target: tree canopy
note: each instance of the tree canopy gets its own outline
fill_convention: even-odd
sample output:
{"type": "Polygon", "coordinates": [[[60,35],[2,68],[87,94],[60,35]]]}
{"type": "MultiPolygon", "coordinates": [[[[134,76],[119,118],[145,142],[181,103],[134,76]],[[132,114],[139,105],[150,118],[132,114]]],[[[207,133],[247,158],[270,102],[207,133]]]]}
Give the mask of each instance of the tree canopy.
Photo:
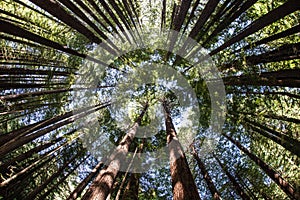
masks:
{"type": "Polygon", "coordinates": [[[172,199],[176,200],[221,199],[300,199],[300,67],[300,42],[299,38],[300,0],[206,0],[53,0],[1,0],[0,6],[0,199],[104,199],[172,199]]]}

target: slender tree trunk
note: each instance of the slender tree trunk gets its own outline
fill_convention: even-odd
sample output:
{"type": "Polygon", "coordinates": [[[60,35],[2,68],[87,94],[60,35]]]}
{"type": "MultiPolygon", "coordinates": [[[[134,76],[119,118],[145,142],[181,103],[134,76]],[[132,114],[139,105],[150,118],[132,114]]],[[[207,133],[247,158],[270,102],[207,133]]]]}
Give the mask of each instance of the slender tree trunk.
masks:
{"type": "Polygon", "coordinates": [[[220,33],[229,25],[235,20],[244,12],[257,2],[257,0],[247,0],[244,2],[237,0],[231,4],[231,5],[229,9],[231,10],[226,14],[223,11],[224,16],[222,21],[220,20],[219,24],[202,44],[204,46],[213,38],[219,34],[220,33]]]}
{"type": "Polygon", "coordinates": [[[236,113],[238,113],[244,115],[249,115],[254,117],[258,117],[260,116],[266,118],[280,120],[292,123],[299,124],[300,124],[300,119],[294,118],[283,116],[276,115],[272,113],[264,114],[258,114],[251,112],[236,111],[236,113]]]}
{"type": "MultiPolygon", "coordinates": [[[[109,104],[108,105],[100,106],[98,106],[87,111],[76,115],[70,118],[65,119],[44,129],[38,131],[32,134],[25,136],[24,132],[9,141],[1,146],[0,147],[0,156],[3,156],[15,149],[37,138],[50,132],[51,131],[71,123],[78,119],[79,119],[100,109],[106,108],[109,104]]],[[[28,131],[25,131],[25,133],[28,133],[28,131]]]]}
{"type": "MultiPolygon", "coordinates": [[[[121,196],[121,193],[123,189],[124,185],[126,181],[127,178],[128,180],[128,175],[129,171],[131,168],[133,162],[135,158],[136,154],[138,150],[137,146],[134,153],[134,154],[127,168],[126,173],[125,173],[122,181],[119,187],[118,191],[116,195],[115,200],[119,200],[121,196]]],[[[128,192],[126,195],[125,192],[127,188],[126,186],[126,189],[125,189],[123,197],[126,196],[127,198],[132,199],[135,197],[132,198],[132,196],[131,192],[128,192]]],[[[130,182],[132,177],[130,173],[130,175],[129,180],[128,185],[129,183],[130,182]]],[[[128,189],[130,189],[129,187],[128,189]]]]}
{"type": "MultiPolygon", "coordinates": [[[[71,174],[75,172],[75,170],[90,156],[88,156],[84,158],[74,167],[73,168],[73,169],[61,178],[57,183],[53,184],[51,188],[48,189],[44,194],[40,196],[38,200],[45,200],[48,195],[56,188],[60,188],[59,187],[71,174]]],[[[47,189],[47,186],[46,187],[47,189]]]]}
{"type": "Polygon", "coordinates": [[[140,124],[143,117],[148,107],[147,103],[137,120],[134,124],[126,134],[117,147],[110,157],[108,162],[108,166],[101,170],[99,174],[97,176],[88,190],[82,198],[82,200],[91,200],[89,199],[96,200],[106,200],[107,197],[110,193],[113,187],[114,182],[119,170],[126,159],[126,154],[128,153],[129,149],[130,146],[135,136],[137,129],[140,124]]]}
{"type": "Polygon", "coordinates": [[[161,20],[161,30],[165,29],[166,27],[166,0],[164,0],[162,1],[162,5],[161,20]]]}
{"type": "Polygon", "coordinates": [[[47,188],[48,184],[49,184],[55,179],[59,176],[67,169],[68,165],[75,161],[77,159],[81,157],[82,156],[82,152],[78,152],[76,155],[72,156],[72,158],[64,163],[63,166],[62,166],[46,180],[39,186],[34,189],[34,190],[30,192],[24,200],[31,200],[35,198],[38,194],[46,188],[47,188]]]}
{"type": "Polygon", "coordinates": [[[267,127],[252,121],[245,119],[246,122],[250,124],[250,128],[256,132],[271,140],[285,148],[285,149],[298,156],[299,158],[300,156],[300,142],[290,137],[273,130],[267,127]],[[276,135],[274,135],[271,133],[276,133],[276,135]]]}
{"type": "Polygon", "coordinates": [[[238,86],[244,85],[265,86],[275,86],[290,87],[294,87],[299,88],[300,86],[300,70],[298,69],[288,69],[286,70],[275,71],[269,72],[263,72],[259,74],[247,75],[224,77],[223,80],[225,85],[238,86]]]}
{"type": "MultiPolygon", "coordinates": [[[[268,91],[258,92],[248,91],[232,90],[228,89],[230,90],[226,90],[227,94],[229,93],[232,94],[238,94],[255,95],[280,95],[287,96],[293,98],[300,99],[300,95],[295,94],[288,92],[278,92],[268,91]]],[[[1,96],[0,98],[1,100],[1,96]]]]}
{"type": "Polygon", "coordinates": [[[125,189],[124,193],[122,197],[122,200],[138,200],[139,182],[140,177],[139,174],[135,173],[131,173],[130,176],[129,180],[125,189]]]}
{"type": "Polygon", "coordinates": [[[9,166],[12,166],[17,164],[17,162],[20,162],[39,152],[46,149],[51,146],[60,142],[65,139],[65,136],[67,136],[71,135],[80,129],[80,128],[76,129],[75,129],[67,133],[63,136],[51,141],[45,143],[37,146],[28,151],[17,156],[7,161],[0,165],[0,170],[2,173],[3,174],[7,171],[9,166]]]}
{"type": "Polygon", "coordinates": [[[89,175],[80,183],[77,186],[70,195],[67,199],[68,200],[74,200],[78,198],[81,194],[84,189],[88,184],[99,172],[103,166],[104,164],[103,162],[99,162],[93,169],[89,175]]]}
{"type": "MultiPolygon", "coordinates": [[[[300,58],[300,43],[295,43],[291,44],[287,44],[283,45],[276,49],[268,52],[262,53],[258,55],[246,56],[245,60],[248,65],[254,65],[264,63],[275,62],[298,59],[300,58]]],[[[236,60],[231,63],[227,64],[224,64],[221,68],[221,70],[225,70],[228,69],[233,68],[236,70],[241,68],[241,64],[238,64],[241,62],[236,60]]]]}
{"type": "Polygon", "coordinates": [[[296,200],[300,198],[300,196],[299,192],[294,189],[288,182],[281,177],[279,173],[274,170],[262,160],[252,153],[238,142],[227,135],[225,134],[223,134],[224,136],[234,144],[242,151],[264,171],[280,188],[292,199],[294,199],[296,200]]]}
{"type": "Polygon", "coordinates": [[[206,168],[204,163],[202,162],[197,153],[194,147],[192,152],[193,156],[197,162],[197,164],[201,172],[204,179],[205,180],[212,195],[213,199],[218,200],[220,200],[221,199],[220,194],[216,188],[206,168]]]}
{"type": "Polygon", "coordinates": [[[191,172],[186,158],[183,150],[179,141],[178,142],[177,134],[174,127],[171,117],[170,111],[168,106],[166,102],[164,102],[163,105],[165,112],[165,120],[167,136],[167,141],[169,152],[170,163],[170,167],[172,183],[173,199],[176,200],[200,200],[200,197],[198,193],[197,187],[194,180],[191,172]]]}
{"type": "MultiPolygon", "coordinates": [[[[124,192],[122,196],[122,200],[138,200],[139,186],[140,181],[140,177],[141,175],[137,173],[131,173],[130,177],[124,192]]],[[[138,148],[138,152],[139,154],[142,153],[144,149],[144,144],[145,146],[146,139],[144,138],[142,142],[138,148]]],[[[141,164],[141,160],[140,155],[138,155],[138,162],[135,162],[135,165],[140,166],[141,164]]],[[[133,162],[133,161],[134,160],[130,161],[133,162]]]]}
{"type": "Polygon", "coordinates": [[[261,29],[274,22],[286,16],[287,15],[296,11],[300,8],[300,2],[297,0],[289,0],[289,1],[275,9],[269,12],[265,15],[255,21],[247,27],[241,32],[232,38],[230,39],[222,45],[214,50],[208,55],[212,56],[228,47],[244,38],[261,29]]]}
{"type": "Polygon", "coordinates": [[[203,26],[207,21],[217,6],[220,0],[209,0],[206,4],[194,27],[191,31],[189,35],[190,38],[196,39],[196,37],[199,33],[203,26]]]}
{"type": "Polygon", "coordinates": [[[243,188],[242,188],[234,177],[234,176],[230,174],[230,173],[227,169],[225,165],[221,163],[220,159],[218,157],[214,156],[214,157],[217,161],[225,173],[226,174],[233,185],[235,189],[241,197],[244,200],[251,200],[251,198],[244,192],[243,188]]]}
{"type": "Polygon", "coordinates": [[[297,25],[293,27],[286,30],[270,36],[262,39],[256,42],[250,43],[252,44],[247,45],[236,51],[234,53],[240,52],[242,50],[246,50],[263,44],[267,44],[269,42],[280,39],[280,38],[284,38],[286,37],[300,32],[300,25],[297,25]]]}

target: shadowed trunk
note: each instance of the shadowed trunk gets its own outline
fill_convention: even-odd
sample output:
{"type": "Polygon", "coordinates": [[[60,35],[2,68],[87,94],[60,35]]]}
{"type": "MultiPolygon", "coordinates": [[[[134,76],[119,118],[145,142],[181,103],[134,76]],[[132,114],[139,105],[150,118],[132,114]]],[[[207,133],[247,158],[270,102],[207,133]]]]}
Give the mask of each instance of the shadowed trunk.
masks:
{"type": "Polygon", "coordinates": [[[212,195],[213,199],[218,200],[220,200],[221,199],[220,194],[217,190],[206,168],[204,163],[202,162],[197,153],[194,147],[193,148],[192,154],[195,159],[203,177],[206,182],[209,189],[212,195]]]}
{"type": "Polygon", "coordinates": [[[217,161],[225,173],[228,177],[235,189],[243,200],[251,200],[251,199],[244,191],[237,181],[234,177],[234,176],[230,174],[230,173],[227,169],[227,167],[223,164],[221,162],[218,157],[214,156],[214,157],[217,161]]]}
{"type": "Polygon", "coordinates": [[[265,15],[258,19],[252,23],[241,32],[229,40],[219,47],[212,51],[211,51],[210,55],[212,56],[228,47],[246,37],[254,33],[272,23],[286,16],[287,15],[296,11],[300,8],[300,2],[297,0],[289,0],[289,1],[275,9],[269,12],[265,15]]]}
{"type": "Polygon", "coordinates": [[[273,86],[292,87],[299,88],[300,86],[300,70],[298,69],[286,69],[288,70],[283,70],[268,72],[263,72],[259,74],[244,75],[224,77],[223,80],[225,85],[238,86],[244,85],[263,86],[273,86]]]}
{"type": "Polygon", "coordinates": [[[281,177],[279,173],[274,170],[262,160],[252,153],[238,142],[227,135],[225,134],[223,134],[224,136],[234,144],[242,151],[264,171],[280,188],[292,199],[294,199],[296,200],[300,198],[300,196],[299,192],[294,189],[288,182],[281,177]]]}

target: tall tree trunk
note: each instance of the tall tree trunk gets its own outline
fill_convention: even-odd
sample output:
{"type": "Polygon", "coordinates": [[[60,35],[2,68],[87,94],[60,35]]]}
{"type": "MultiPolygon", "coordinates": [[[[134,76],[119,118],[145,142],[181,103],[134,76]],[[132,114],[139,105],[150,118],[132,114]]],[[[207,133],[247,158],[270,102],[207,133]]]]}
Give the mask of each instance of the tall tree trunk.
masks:
{"type": "MultiPolygon", "coordinates": [[[[131,173],[130,176],[129,180],[122,196],[122,200],[138,200],[139,187],[140,179],[140,174],[136,173],[131,173]]],[[[144,149],[144,144],[145,146],[146,139],[144,138],[142,142],[138,148],[138,152],[139,154],[142,153],[144,149]]],[[[136,165],[141,165],[141,160],[140,155],[138,155],[138,161],[137,163],[135,162],[136,165]]],[[[133,162],[133,161],[134,160],[130,161],[133,162]]]]}
{"type": "Polygon", "coordinates": [[[77,159],[81,157],[82,156],[82,152],[78,152],[77,154],[72,156],[72,158],[64,163],[61,167],[46,180],[40,185],[37,187],[27,195],[27,197],[22,200],[31,200],[35,198],[38,194],[46,188],[47,188],[48,184],[49,184],[55,179],[59,176],[67,169],[68,165],[75,161],[77,159]]]}
{"type": "Polygon", "coordinates": [[[215,37],[220,33],[229,25],[236,19],[244,12],[257,2],[257,0],[246,0],[243,4],[243,1],[237,0],[231,4],[231,5],[229,9],[231,10],[227,13],[229,14],[225,14],[225,12],[222,13],[222,15],[224,15],[222,22],[221,19],[218,25],[213,31],[205,40],[201,45],[205,47],[207,44],[207,43],[211,41],[211,39],[215,37]]]}
{"type": "MultiPolygon", "coordinates": [[[[129,171],[131,168],[133,162],[135,158],[136,154],[138,150],[138,146],[137,148],[136,146],[135,151],[131,160],[127,168],[126,172],[123,177],[123,179],[119,187],[118,191],[116,195],[115,200],[120,200],[121,194],[122,191],[125,183],[128,178],[129,171]]],[[[134,196],[132,195],[129,186],[128,188],[126,187],[123,196],[122,194],[123,198],[125,196],[129,199],[134,199],[134,196]],[[127,189],[130,191],[126,194],[125,195],[126,190],[127,189]]],[[[128,187],[129,182],[130,182],[132,177],[131,174],[133,173],[130,173],[129,180],[128,184],[127,185],[128,187]]]]}
{"type": "MultiPolygon", "coordinates": [[[[260,55],[254,55],[245,57],[245,60],[248,65],[254,65],[264,63],[275,62],[298,59],[300,58],[300,43],[294,43],[292,44],[285,44],[274,50],[259,54],[260,55]]],[[[236,60],[231,63],[227,64],[225,64],[219,69],[223,70],[230,69],[232,68],[236,70],[240,69],[241,67],[240,61],[236,60]]]]}
{"type": "Polygon", "coordinates": [[[124,192],[122,196],[122,200],[138,200],[139,183],[140,175],[136,173],[131,173],[129,179],[129,180],[126,187],[124,192]]]}
{"type": "Polygon", "coordinates": [[[169,152],[170,163],[170,167],[172,183],[173,199],[176,200],[200,200],[200,197],[198,193],[197,187],[194,180],[191,172],[186,158],[183,150],[179,141],[171,118],[171,114],[169,109],[169,105],[165,102],[163,102],[163,106],[165,111],[165,120],[167,137],[167,141],[169,152]]]}
{"type": "MultiPolygon", "coordinates": [[[[226,91],[228,95],[228,93],[233,94],[238,94],[255,95],[280,95],[287,96],[293,98],[300,99],[300,95],[295,94],[288,92],[281,92],[265,91],[261,92],[247,91],[233,90],[229,89],[227,90],[226,91]]],[[[0,98],[1,100],[1,96],[0,98]]]]}
{"type": "Polygon", "coordinates": [[[72,192],[67,199],[68,200],[74,200],[78,198],[84,189],[88,184],[99,172],[103,166],[104,164],[103,162],[99,162],[93,169],[87,177],[81,182],[77,185],[77,186],[72,192]]]}
{"type": "Polygon", "coordinates": [[[228,177],[235,189],[242,198],[244,200],[251,200],[251,198],[244,192],[243,188],[242,188],[234,177],[234,176],[230,174],[230,173],[227,169],[225,165],[221,163],[220,159],[216,156],[214,156],[214,157],[217,161],[225,173],[228,177]]]}
{"type": "MultiPolygon", "coordinates": [[[[23,133],[22,133],[16,137],[6,143],[1,146],[0,147],[0,156],[3,156],[15,149],[37,138],[50,132],[51,131],[71,123],[78,119],[79,119],[92,113],[97,111],[97,110],[105,108],[109,106],[109,103],[108,105],[100,106],[98,106],[87,111],[79,114],[75,114],[73,117],[69,118],[63,120],[44,129],[38,131],[32,134],[23,137],[21,136],[25,134],[23,133]]],[[[28,131],[24,132],[26,133],[27,132],[28,134],[28,131]]]]}
{"type": "MultiPolygon", "coordinates": [[[[52,185],[52,187],[47,190],[44,194],[39,196],[38,200],[45,200],[48,195],[56,188],[60,188],[59,187],[62,183],[66,181],[66,180],[71,174],[75,172],[75,170],[90,156],[86,156],[88,157],[83,158],[75,167],[65,175],[56,183],[52,185]]],[[[47,186],[46,187],[47,189],[47,186]]]]}
{"type": "Polygon", "coordinates": [[[199,33],[203,27],[203,26],[207,21],[208,19],[211,15],[217,6],[220,0],[209,0],[206,4],[194,27],[191,31],[189,35],[190,38],[196,39],[196,37],[199,33]]]}
{"type": "Polygon", "coordinates": [[[97,176],[88,190],[82,198],[84,200],[91,200],[89,199],[98,200],[106,200],[107,196],[109,195],[111,191],[116,177],[122,164],[123,164],[126,159],[126,156],[129,150],[131,144],[135,136],[137,129],[140,124],[142,119],[148,108],[148,104],[146,104],[143,109],[143,110],[132,127],[129,130],[114,151],[108,160],[108,166],[101,170],[99,174],[97,176]]]}
{"type": "Polygon", "coordinates": [[[292,199],[294,199],[296,200],[300,198],[300,196],[299,192],[294,189],[288,182],[281,177],[279,173],[274,170],[262,160],[252,153],[246,148],[243,146],[237,141],[225,134],[223,134],[224,136],[234,144],[242,151],[264,171],[280,188],[292,199]]]}
{"type": "Polygon", "coordinates": [[[300,86],[300,70],[298,69],[286,69],[288,70],[283,70],[268,72],[263,72],[259,74],[247,75],[224,77],[223,80],[225,85],[238,86],[244,85],[265,86],[275,86],[290,87],[294,87],[299,88],[300,86]]]}
{"type": "Polygon", "coordinates": [[[218,200],[220,200],[221,199],[220,194],[216,188],[206,168],[204,163],[202,162],[197,153],[194,147],[192,152],[193,156],[197,162],[197,164],[199,168],[204,179],[205,180],[212,195],[213,199],[218,200]]]}
{"type": "Polygon", "coordinates": [[[256,42],[254,42],[241,48],[236,51],[233,52],[235,53],[240,52],[242,50],[246,50],[263,44],[267,44],[267,43],[281,38],[285,38],[286,37],[300,32],[300,25],[297,25],[293,27],[286,30],[270,36],[262,39],[256,42]]]}
{"type": "Polygon", "coordinates": [[[212,51],[209,55],[214,55],[219,52],[248,36],[257,31],[278,20],[284,17],[289,14],[294,12],[300,9],[300,2],[297,0],[289,0],[289,1],[275,9],[269,12],[265,15],[255,21],[247,27],[241,32],[229,40],[219,47],[212,51]]]}
{"type": "Polygon", "coordinates": [[[280,133],[267,127],[255,122],[245,119],[246,122],[249,123],[251,129],[260,134],[280,145],[292,153],[300,157],[300,142],[286,135],[280,133]],[[276,133],[276,135],[272,135],[275,133],[276,133]]]}
{"type": "Polygon", "coordinates": [[[71,135],[80,129],[80,128],[76,129],[75,129],[67,133],[63,136],[56,139],[37,146],[28,151],[17,156],[7,161],[2,163],[0,166],[0,170],[2,173],[3,174],[8,170],[9,166],[13,166],[22,161],[25,159],[29,158],[29,157],[42,151],[53,145],[58,143],[65,139],[66,136],[70,136],[71,135]]]}

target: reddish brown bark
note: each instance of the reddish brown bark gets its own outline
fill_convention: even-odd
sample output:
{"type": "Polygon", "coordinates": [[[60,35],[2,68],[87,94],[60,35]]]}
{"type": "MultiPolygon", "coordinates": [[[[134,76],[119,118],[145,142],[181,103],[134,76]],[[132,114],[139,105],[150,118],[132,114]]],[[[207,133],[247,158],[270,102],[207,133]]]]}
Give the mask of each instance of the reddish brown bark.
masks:
{"type": "Polygon", "coordinates": [[[84,189],[88,184],[99,172],[103,166],[104,163],[103,162],[99,162],[93,169],[89,175],[80,183],[77,186],[67,199],[68,200],[75,200],[79,195],[80,197],[80,195],[84,189]]]}
{"type": "Polygon", "coordinates": [[[113,185],[120,168],[126,159],[126,156],[129,150],[129,148],[135,136],[136,132],[137,129],[140,124],[143,117],[148,107],[147,103],[143,110],[134,124],[126,134],[110,157],[109,156],[108,162],[109,164],[103,169],[100,172],[97,176],[88,190],[82,198],[84,200],[96,199],[99,200],[106,200],[107,197],[110,193],[113,188],[113,185]]]}
{"type": "Polygon", "coordinates": [[[183,150],[177,136],[171,117],[170,111],[168,106],[166,102],[164,102],[163,105],[165,112],[165,120],[167,136],[167,141],[169,152],[170,163],[170,167],[172,183],[173,199],[176,200],[200,200],[200,197],[198,193],[197,187],[194,180],[191,172],[186,158],[183,150]]]}

